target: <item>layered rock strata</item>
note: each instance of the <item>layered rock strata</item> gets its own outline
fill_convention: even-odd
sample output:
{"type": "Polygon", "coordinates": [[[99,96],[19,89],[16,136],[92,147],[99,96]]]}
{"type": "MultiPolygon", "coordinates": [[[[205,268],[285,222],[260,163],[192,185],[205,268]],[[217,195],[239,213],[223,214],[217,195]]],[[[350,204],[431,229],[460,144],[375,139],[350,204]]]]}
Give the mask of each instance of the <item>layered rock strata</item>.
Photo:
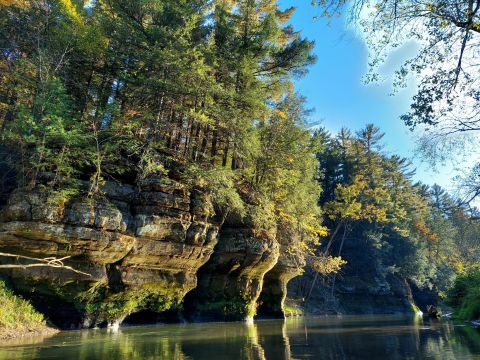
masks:
{"type": "Polygon", "coordinates": [[[242,320],[251,321],[256,313],[257,302],[262,290],[264,277],[276,264],[280,256],[278,243],[275,238],[256,236],[250,227],[233,224],[227,221],[221,229],[218,242],[210,259],[199,271],[199,282],[197,288],[187,295],[185,306],[187,312],[192,319],[221,320],[242,320]]]}
{"type": "Polygon", "coordinates": [[[220,225],[214,221],[211,202],[205,193],[185,186],[178,182],[163,177],[144,182],[139,190],[131,186],[109,182],[102,188],[103,196],[92,199],[75,198],[65,203],[47,196],[45,191],[14,192],[0,214],[0,251],[38,258],[54,257],[58,258],[69,257],[64,263],[91,276],[76,273],[63,268],[43,267],[31,267],[9,270],[8,276],[15,289],[29,298],[55,322],[61,327],[91,327],[102,323],[117,324],[126,316],[133,312],[146,309],[157,311],[162,311],[180,304],[185,294],[196,286],[198,269],[208,260],[216,243],[220,225]]]}
{"type": "Polygon", "coordinates": [[[259,307],[258,311],[258,315],[262,317],[273,318],[284,318],[284,305],[287,295],[287,285],[292,279],[302,274],[304,268],[306,264],[305,259],[300,250],[292,247],[292,244],[299,244],[300,240],[295,238],[299,235],[285,228],[280,228],[277,234],[280,250],[280,255],[277,262],[273,268],[264,275],[263,288],[258,303],[259,307]]]}

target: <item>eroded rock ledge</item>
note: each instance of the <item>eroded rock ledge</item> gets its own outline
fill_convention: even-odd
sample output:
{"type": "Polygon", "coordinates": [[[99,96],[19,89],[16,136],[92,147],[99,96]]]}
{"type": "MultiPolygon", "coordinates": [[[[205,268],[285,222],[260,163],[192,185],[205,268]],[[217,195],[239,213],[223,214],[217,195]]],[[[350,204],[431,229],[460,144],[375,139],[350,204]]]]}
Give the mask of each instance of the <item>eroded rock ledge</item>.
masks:
{"type": "Polygon", "coordinates": [[[11,195],[7,204],[0,212],[0,251],[41,258],[71,256],[65,263],[92,276],[87,276],[59,268],[37,268],[15,269],[4,272],[14,289],[29,299],[58,326],[64,328],[92,327],[104,324],[116,326],[132,313],[144,311],[162,312],[170,309],[181,309],[186,295],[185,312],[193,317],[233,320],[243,319],[252,320],[260,303],[268,315],[281,316],[287,281],[299,274],[298,263],[284,250],[290,235],[281,237],[257,236],[248,224],[227,221],[222,227],[223,218],[215,216],[211,201],[205,192],[165,177],[146,180],[138,187],[108,181],[102,188],[102,196],[91,199],[75,197],[65,203],[48,196],[45,190],[24,191],[18,190],[11,195]]]}
{"type": "Polygon", "coordinates": [[[18,190],[11,196],[6,207],[0,212],[0,246],[2,250],[18,254],[45,258],[51,256],[57,257],[72,256],[68,263],[77,269],[90,273],[91,277],[73,273],[63,269],[43,268],[11,269],[9,276],[16,290],[24,294],[60,326],[89,327],[105,323],[116,324],[131,312],[147,309],[158,311],[167,310],[180,304],[185,294],[196,286],[196,272],[209,258],[216,243],[220,224],[215,221],[210,201],[205,193],[196,189],[190,189],[178,182],[163,178],[146,181],[141,187],[141,192],[128,185],[108,183],[103,187],[104,197],[95,199],[74,199],[66,203],[55,203],[40,191],[23,192],[18,190]]]}
{"type": "Polygon", "coordinates": [[[233,226],[227,223],[222,228],[219,235],[219,241],[211,258],[199,272],[199,283],[197,288],[187,295],[185,306],[188,314],[192,319],[223,320],[241,320],[252,321],[256,313],[257,301],[262,290],[264,276],[274,267],[279,258],[279,245],[275,238],[260,238],[253,233],[250,227],[233,226]]]}
{"type": "Polygon", "coordinates": [[[287,295],[287,285],[292,279],[302,274],[304,268],[306,264],[304,256],[300,250],[292,246],[292,244],[299,244],[301,239],[296,239],[299,235],[290,229],[280,226],[277,232],[277,239],[279,243],[280,255],[274,267],[266,274],[264,278],[262,291],[258,301],[258,315],[262,317],[275,318],[284,318],[284,305],[287,295]]]}

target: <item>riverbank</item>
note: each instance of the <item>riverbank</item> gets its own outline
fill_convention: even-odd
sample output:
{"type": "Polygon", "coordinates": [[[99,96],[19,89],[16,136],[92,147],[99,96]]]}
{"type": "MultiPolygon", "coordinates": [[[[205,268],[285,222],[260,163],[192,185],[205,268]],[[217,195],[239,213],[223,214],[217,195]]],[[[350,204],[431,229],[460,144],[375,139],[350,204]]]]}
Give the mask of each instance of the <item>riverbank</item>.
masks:
{"type": "Polygon", "coordinates": [[[16,329],[0,329],[0,341],[6,340],[17,339],[40,336],[49,336],[57,334],[59,330],[46,326],[40,326],[40,327],[29,329],[22,328],[16,329]]]}
{"type": "Polygon", "coordinates": [[[22,298],[12,293],[1,280],[0,282],[0,340],[19,338],[30,336],[45,335],[52,335],[58,332],[58,330],[48,326],[42,314],[36,311],[30,303],[22,298]]]}
{"type": "Polygon", "coordinates": [[[448,300],[450,305],[454,308],[453,318],[470,321],[476,327],[480,326],[480,269],[472,269],[457,278],[453,287],[450,291],[448,300]]]}

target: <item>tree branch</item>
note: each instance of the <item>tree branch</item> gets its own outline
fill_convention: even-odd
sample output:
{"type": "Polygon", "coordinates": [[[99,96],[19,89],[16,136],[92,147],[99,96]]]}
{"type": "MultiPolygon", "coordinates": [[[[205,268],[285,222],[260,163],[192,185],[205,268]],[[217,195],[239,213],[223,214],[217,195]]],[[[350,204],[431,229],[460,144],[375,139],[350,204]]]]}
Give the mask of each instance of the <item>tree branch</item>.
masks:
{"type": "Polygon", "coordinates": [[[0,265],[0,269],[9,269],[20,268],[24,269],[36,267],[49,267],[66,269],[75,273],[87,276],[92,276],[91,274],[80,271],[73,268],[64,264],[63,261],[71,257],[72,256],[67,256],[60,258],[51,257],[43,258],[37,258],[20,255],[0,252],[0,257],[7,257],[27,260],[34,261],[37,263],[29,264],[8,264],[0,265]]]}

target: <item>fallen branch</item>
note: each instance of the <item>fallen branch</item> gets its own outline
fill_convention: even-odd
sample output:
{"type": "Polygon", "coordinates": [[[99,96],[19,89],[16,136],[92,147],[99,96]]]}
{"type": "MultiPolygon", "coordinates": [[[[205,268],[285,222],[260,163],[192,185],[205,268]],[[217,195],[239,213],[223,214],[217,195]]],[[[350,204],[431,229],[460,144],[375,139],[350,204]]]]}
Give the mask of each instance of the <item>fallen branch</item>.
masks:
{"type": "Polygon", "coordinates": [[[37,258],[15,254],[7,253],[0,252],[0,257],[9,257],[34,261],[37,263],[29,264],[14,264],[0,265],[0,269],[5,269],[22,268],[24,269],[36,267],[47,267],[60,268],[64,269],[80,274],[88,276],[92,276],[91,274],[80,271],[73,268],[64,264],[63,261],[71,257],[72,256],[67,256],[60,258],[51,257],[43,258],[37,258]]]}

